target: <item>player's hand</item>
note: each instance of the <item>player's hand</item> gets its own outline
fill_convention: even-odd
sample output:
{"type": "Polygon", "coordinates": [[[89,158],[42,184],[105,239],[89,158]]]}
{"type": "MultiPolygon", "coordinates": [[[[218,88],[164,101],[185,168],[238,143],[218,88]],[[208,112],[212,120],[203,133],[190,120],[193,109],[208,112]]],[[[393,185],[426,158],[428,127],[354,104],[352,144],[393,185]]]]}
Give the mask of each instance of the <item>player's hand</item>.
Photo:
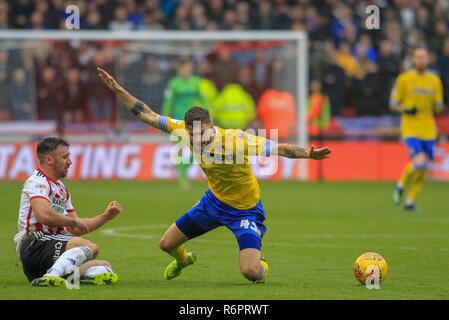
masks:
{"type": "Polygon", "coordinates": [[[315,150],[313,144],[308,151],[309,155],[309,158],[317,160],[320,160],[325,158],[329,158],[329,154],[331,153],[331,150],[327,147],[316,149],[315,150]]]}
{"type": "Polygon", "coordinates": [[[73,222],[70,225],[69,223],[69,228],[78,234],[84,234],[89,233],[89,229],[87,225],[82,219],[78,218],[74,218],[73,222]]]}
{"type": "Polygon", "coordinates": [[[105,211],[105,214],[109,221],[115,218],[123,209],[121,205],[116,201],[112,201],[107,207],[105,211]]]}
{"type": "Polygon", "coordinates": [[[404,109],[404,111],[403,112],[409,115],[413,115],[412,116],[416,115],[416,114],[418,111],[419,110],[415,107],[408,109],[404,109]]]}
{"type": "Polygon", "coordinates": [[[98,67],[97,68],[98,74],[99,76],[102,80],[111,90],[115,92],[121,89],[121,86],[117,83],[115,79],[104,70],[98,67]]]}

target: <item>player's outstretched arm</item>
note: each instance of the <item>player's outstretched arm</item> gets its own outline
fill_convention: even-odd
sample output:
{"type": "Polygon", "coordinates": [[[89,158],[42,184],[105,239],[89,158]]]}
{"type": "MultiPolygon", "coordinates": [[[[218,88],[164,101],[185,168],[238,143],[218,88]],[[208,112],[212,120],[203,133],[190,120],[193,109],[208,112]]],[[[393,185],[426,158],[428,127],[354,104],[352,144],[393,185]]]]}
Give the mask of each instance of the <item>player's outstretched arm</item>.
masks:
{"type": "Polygon", "coordinates": [[[79,218],[76,212],[73,211],[69,214],[71,218],[79,219],[87,226],[87,230],[83,230],[76,227],[70,227],[69,225],[69,230],[73,235],[78,236],[91,232],[99,228],[109,221],[115,218],[123,209],[121,205],[116,201],[112,201],[107,207],[103,213],[91,218],[79,218]]]}
{"type": "Polygon", "coordinates": [[[313,145],[308,149],[296,145],[290,144],[277,144],[277,152],[275,149],[274,154],[275,154],[289,158],[308,158],[318,160],[329,158],[329,154],[332,153],[330,149],[326,147],[323,148],[315,149],[313,145]]]}
{"type": "Polygon", "coordinates": [[[118,96],[121,101],[126,107],[129,110],[140,120],[145,123],[158,129],[159,129],[158,119],[159,121],[159,115],[156,113],[147,105],[133,96],[118,84],[117,81],[104,70],[98,67],[97,69],[99,76],[106,85],[118,96]]]}

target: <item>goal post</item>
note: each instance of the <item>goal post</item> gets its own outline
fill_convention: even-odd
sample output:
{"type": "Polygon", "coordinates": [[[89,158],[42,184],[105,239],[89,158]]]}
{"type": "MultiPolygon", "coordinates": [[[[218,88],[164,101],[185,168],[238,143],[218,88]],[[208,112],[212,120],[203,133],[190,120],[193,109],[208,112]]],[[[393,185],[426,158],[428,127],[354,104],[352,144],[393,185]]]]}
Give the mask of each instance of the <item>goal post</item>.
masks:
{"type": "MultiPolygon", "coordinates": [[[[291,90],[296,102],[297,120],[296,142],[300,145],[307,147],[309,140],[307,117],[308,93],[308,53],[307,46],[308,38],[307,33],[300,31],[127,31],[53,30],[40,31],[30,30],[0,30],[0,50],[11,48],[25,47],[31,43],[37,44],[48,41],[66,41],[70,43],[79,42],[97,42],[107,43],[122,42],[127,44],[119,49],[135,55],[144,52],[160,56],[180,56],[184,54],[204,56],[207,51],[221,43],[242,43],[247,42],[252,43],[281,42],[285,44],[278,48],[272,50],[272,54],[282,59],[291,59],[295,63],[287,64],[287,71],[291,73],[293,78],[287,75],[286,82],[292,86],[291,90]]],[[[301,158],[299,169],[299,180],[307,180],[307,161],[301,158]]],[[[125,72],[120,76],[130,80],[132,92],[133,84],[139,85],[139,81],[135,76],[137,72],[125,72]]],[[[114,60],[117,56],[114,52],[114,60]]]]}

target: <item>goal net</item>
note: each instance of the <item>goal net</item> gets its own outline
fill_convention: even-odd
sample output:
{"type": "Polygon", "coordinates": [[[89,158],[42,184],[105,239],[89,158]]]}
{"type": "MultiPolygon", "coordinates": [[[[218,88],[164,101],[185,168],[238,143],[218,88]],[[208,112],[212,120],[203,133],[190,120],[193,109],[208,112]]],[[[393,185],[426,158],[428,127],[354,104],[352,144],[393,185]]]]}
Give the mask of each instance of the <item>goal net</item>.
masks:
{"type": "MultiPolygon", "coordinates": [[[[296,143],[306,147],[308,143],[307,116],[308,83],[307,78],[307,36],[304,32],[282,31],[215,32],[191,31],[180,32],[166,31],[145,32],[74,31],[0,31],[0,115],[2,122],[0,133],[3,142],[16,137],[43,134],[53,125],[56,132],[74,139],[89,140],[107,133],[111,126],[124,126],[135,141],[158,141],[159,133],[146,127],[135,119],[99,79],[95,67],[100,67],[111,73],[126,90],[149,105],[156,112],[178,118],[180,113],[176,111],[182,103],[199,105],[208,108],[216,125],[226,128],[233,127],[245,130],[267,129],[268,138],[270,129],[277,129],[277,138],[282,141],[296,143]],[[175,78],[184,77],[186,73],[197,77],[200,84],[201,101],[197,99],[197,92],[184,85],[183,96],[177,96],[175,78]]],[[[307,179],[306,162],[302,161],[299,167],[299,179],[307,179]]]]}

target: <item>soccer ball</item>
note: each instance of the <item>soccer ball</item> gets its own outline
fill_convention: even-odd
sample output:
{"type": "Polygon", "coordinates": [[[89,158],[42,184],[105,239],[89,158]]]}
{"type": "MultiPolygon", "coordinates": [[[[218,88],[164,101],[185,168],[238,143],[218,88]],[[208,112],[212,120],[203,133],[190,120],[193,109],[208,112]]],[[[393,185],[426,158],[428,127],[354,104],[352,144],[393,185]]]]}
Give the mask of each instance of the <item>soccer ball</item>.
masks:
{"type": "Polygon", "coordinates": [[[360,283],[364,285],[366,284],[366,279],[370,276],[374,274],[372,273],[378,272],[379,276],[379,282],[383,281],[386,277],[388,272],[388,268],[386,260],[380,255],[374,252],[368,252],[363,254],[357,258],[354,264],[353,271],[355,277],[360,283]]]}

